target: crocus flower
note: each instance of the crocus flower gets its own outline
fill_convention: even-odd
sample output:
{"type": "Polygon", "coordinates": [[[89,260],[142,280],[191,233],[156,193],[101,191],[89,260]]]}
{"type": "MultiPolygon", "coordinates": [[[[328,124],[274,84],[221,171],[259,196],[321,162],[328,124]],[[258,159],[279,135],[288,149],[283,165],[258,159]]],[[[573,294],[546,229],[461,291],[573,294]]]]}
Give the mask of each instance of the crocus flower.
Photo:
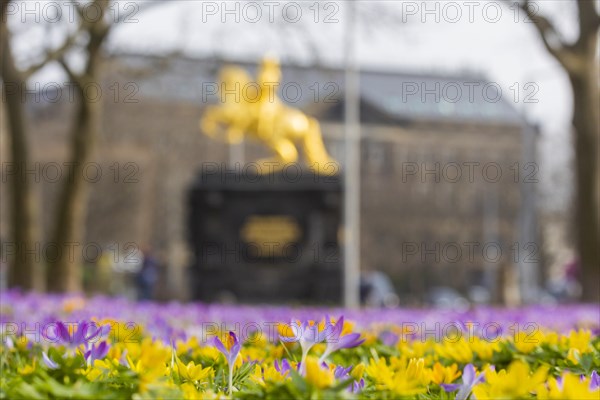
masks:
{"type": "Polygon", "coordinates": [[[229,371],[229,375],[228,392],[230,396],[232,393],[233,383],[233,371],[236,360],[240,352],[241,348],[241,344],[238,339],[234,332],[230,332],[226,337],[225,344],[216,336],[213,340],[213,344],[225,357],[228,363],[229,371]]]}
{"type": "Polygon", "coordinates": [[[106,341],[103,341],[97,345],[89,343],[86,344],[87,351],[84,353],[84,357],[88,365],[92,365],[95,359],[103,359],[108,353],[109,348],[106,341]]]}
{"type": "Polygon", "coordinates": [[[328,317],[326,323],[327,327],[324,331],[328,333],[325,338],[327,346],[320,359],[321,363],[332,353],[338,350],[346,348],[352,348],[358,346],[364,342],[364,339],[360,339],[360,333],[352,333],[341,336],[344,324],[344,316],[340,317],[335,325],[332,325],[328,317]]]}
{"type": "MultiPolygon", "coordinates": [[[[337,366],[334,370],[334,376],[336,380],[344,381],[349,379],[354,378],[353,373],[351,376],[350,371],[352,370],[352,366],[345,368],[342,366],[337,366]]],[[[354,380],[348,387],[348,391],[354,394],[358,394],[363,389],[365,384],[364,379],[360,378],[359,380],[354,380]]]]}
{"type": "Polygon", "coordinates": [[[447,392],[452,392],[458,390],[455,400],[466,400],[471,392],[474,386],[480,382],[484,380],[484,373],[476,374],[473,364],[467,364],[463,370],[462,376],[463,384],[441,384],[442,388],[447,392]]]}
{"type": "Polygon", "coordinates": [[[55,338],[51,338],[46,335],[46,339],[58,342],[60,344],[64,344],[74,348],[78,347],[98,338],[106,332],[106,328],[110,329],[110,326],[105,327],[99,326],[93,322],[82,320],[78,324],[72,335],[70,334],[69,329],[64,323],[60,321],[56,322],[56,327],[55,332],[56,336],[55,338]]]}
{"type": "Polygon", "coordinates": [[[285,375],[291,369],[291,365],[287,359],[283,359],[280,364],[276,359],[274,363],[274,367],[281,375],[285,375]]]}
{"type": "Polygon", "coordinates": [[[4,342],[7,348],[10,349],[14,349],[15,347],[13,339],[9,336],[6,336],[4,340],[4,342]]]}
{"type": "Polygon", "coordinates": [[[352,388],[350,389],[353,394],[357,394],[361,392],[364,389],[365,383],[364,379],[361,378],[359,381],[354,381],[352,385],[352,388]]]}
{"type": "Polygon", "coordinates": [[[312,357],[307,357],[305,367],[306,372],[305,377],[306,381],[312,386],[322,389],[329,387],[334,383],[334,373],[328,368],[320,363],[316,357],[310,356],[312,357]]]}
{"type": "Polygon", "coordinates": [[[59,369],[60,366],[49,357],[46,352],[42,352],[42,357],[43,361],[48,368],[51,369],[59,369]]]}
{"type": "Polygon", "coordinates": [[[599,388],[600,388],[600,375],[595,371],[596,370],[592,371],[590,378],[590,390],[593,391],[599,388]]]}
{"type": "Polygon", "coordinates": [[[350,379],[349,372],[351,371],[352,367],[345,368],[342,366],[337,366],[334,370],[334,377],[338,380],[350,379]]]}
{"type": "Polygon", "coordinates": [[[302,322],[298,321],[292,321],[289,325],[294,336],[280,336],[280,339],[284,342],[299,342],[302,352],[302,356],[300,364],[300,372],[303,376],[306,371],[306,358],[310,349],[316,344],[322,342],[328,334],[327,329],[319,330],[318,324],[317,324],[312,321],[306,321],[302,322]]]}

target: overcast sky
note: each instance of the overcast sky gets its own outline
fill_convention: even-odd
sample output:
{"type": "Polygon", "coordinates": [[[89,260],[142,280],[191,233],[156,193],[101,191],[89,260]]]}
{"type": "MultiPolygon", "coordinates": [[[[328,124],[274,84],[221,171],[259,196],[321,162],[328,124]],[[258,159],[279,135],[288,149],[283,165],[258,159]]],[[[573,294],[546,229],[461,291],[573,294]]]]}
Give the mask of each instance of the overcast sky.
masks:
{"type": "MultiPolygon", "coordinates": [[[[566,76],[557,63],[546,51],[533,26],[522,13],[500,1],[370,1],[357,2],[358,19],[353,30],[358,61],[363,68],[451,74],[469,72],[484,76],[502,87],[504,97],[531,121],[542,127],[540,147],[540,175],[546,184],[544,191],[555,193],[549,184],[552,176],[563,175],[571,154],[569,139],[572,98],[566,76]]],[[[173,0],[141,10],[129,1],[118,1],[111,12],[126,20],[110,36],[110,49],[159,54],[178,50],[195,57],[217,56],[254,60],[268,53],[279,56],[283,61],[342,66],[344,61],[344,41],[348,24],[348,2],[318,1],[297,2],[279,1],[253,2],[182,0],[173,0]]],[[[535,3],[536,12],[549,16],[559,24],[560,30],[568,41],[577,35],[575,8],[571,0],[542,0],[535,3]]],[[[32,49],[31,35],[28,40],[21,39],[16,46],[24,58],[32,49]]],[[[48,41],[49,32],[37,29],[37,41],[48,41]]],[[[556,196],[559,206],[566,197],[556,196]]]]}

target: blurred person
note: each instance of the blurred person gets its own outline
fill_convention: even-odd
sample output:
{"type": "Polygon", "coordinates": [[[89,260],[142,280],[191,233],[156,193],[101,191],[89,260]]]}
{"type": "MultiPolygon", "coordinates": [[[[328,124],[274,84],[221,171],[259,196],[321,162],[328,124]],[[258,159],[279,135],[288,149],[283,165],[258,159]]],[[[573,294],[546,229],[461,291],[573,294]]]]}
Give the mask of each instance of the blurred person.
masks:
{"type": "Polygon", "coordinates": [[[446,286],[437,286],[429,289],[428,294],[428,303],[433,307],[439,309],[451,310],[459,312],[466,312],[471,306],[470,302],[457,291],[454,288],[446,286]]]}
{"type": "Polygon", "coordinates": [[[142,251],[142,265],[136,276],[136,282],[138,290],[138,300],[153,300],[154,287],[158,279],[159,267],[158,260],[153,254],[149,247],[144,247],[142,251]]]}
{"type": "Polygon", "coordinates": [[[399,304],[399,298],[395,291],[392,283],[389,277],[385,273],[376,270],[362,273],[360,285],[360,292],[361,302],[368,307],[374,307],[379,308],[383,307],[388,308],[396,308],[399,304]]]}
{"type": "Polygon", "coordinates": [[[578,299],[582,290],[580,282],[580,261],[576,258],[574,258],[565,265],[561,275],[559,278],[552,281],[548,284],[548,290],[553,297],[562,302],[574,301],[578,299]]]}

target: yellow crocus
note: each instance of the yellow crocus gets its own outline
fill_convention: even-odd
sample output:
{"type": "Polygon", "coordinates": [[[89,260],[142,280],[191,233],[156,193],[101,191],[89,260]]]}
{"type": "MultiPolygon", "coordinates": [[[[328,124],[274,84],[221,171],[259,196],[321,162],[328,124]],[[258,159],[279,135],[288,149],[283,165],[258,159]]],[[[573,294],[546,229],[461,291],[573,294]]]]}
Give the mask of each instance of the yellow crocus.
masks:
{"type": "Polygon", "coordinates": [[[507,370],[502,370],[498,372],[488,367],[485,371],[485,382],[475,386],[473,389],[473,393],[476,399],[480,400],[489,399],[517,399],[529,397],[531,392],[535,391],[541,383],[545,381],[548,371],[548,367],[541,367],[531,375],[529,365],[521,361],[514,361],[509,366],[507,370]]]}
{"type": "Polygon", "coordinates": [[[591,331],[582,329],[578,331],[571,331],[568,338],[569,347],[578,350],[581,354],[586,353],[592,351],[591,340],[592,335],[591,331]]]}
{"type": "Polygon", "coordinates": [[[432,368],[431,381],[439,385],[442,384],[448,384],[453,382],[463,373],[458,370],[458,365],[453,363],[450,367],[445,367],[438,362],[436,362],[432,368]]]}
{"type": "Polygon", "coordinates": [[[261,347],[254,346],[250,346],[242,349],[240,359],[242,360],[263,361],[267,356],[267,350],[261,347]]]}
{"type": "Polygon", "coordinates": [[[181,378],[186,381],[191,382],[205,382],[211,378],[213,374],[213,369],[210,367],[203,368],[201,364],[197,365],[191,360],[186,366],[179,358],[176,358],[177,370],[181,378]]]}
{"type": "Polygon", "coordinates": [[[263,378],[262,369],[258,364],[255,364],[253,372],[249,375],[249,379],[254,382],[262,386],[266,386],[263,378]]]}
{"type": "Polygon", "coordinates": [[[266,367],[264,371],[264,379],[266,382],[270,382],[275,383],[282,382],[288,378],[289,372],[289,371],[282,373],[275,368],[276,367],[270,365],[270,366],[266,367]]]}
{"type": "Polygon", "coordinates": [[[354,367],[351,372],[350,375],[354,380],[359,381],[362,379],[366,368],[364,364],[365,363],[360,363],[354,367]]]}
{"type": "Polygon", "coordinates": [[[204,359],[213,361],[217,361],[221,354],[217,348],[212,346],[200,346],[192,352],[193,356],[196,357],[204,358],[204,359]]]}
{"type": "Polygon", "coordinates": [[[489,361],[492,359],[494,352],[500,352],[500,347],[499,342],[493,342],[482,339],[478,337],[473,337],[470,341],[470,346],[473,352],[477,354],[480,359],[485,361],[489,361]]]}
{"type": "Polygon", "coordinates": [[[473,352],[470,347],[468,342],[463,338],[455,342],[446,340],[442,343],[437,345],[436,348],[437,352],[443,357],[460,363],[466,364],[471,362],[473,358],[473,352]]]}
{"type": "Polygon", "coordinates": [[[413,396],[421,393],[425,393],[427,389],[426,386],[430,378],[429,379],[430,372],[424,368],[424,359],[411,359],[406,367],[396,372],[391,381],[387,383],[388,388],[394,393],[400,396],[413,396]]]}
{"type": "Polygon", "coordinates": [[[389,391],[399,396],[413,396],[421,393],[425,393],[427,389],[426,385],[430,382],[431,376],[431,370],[425,368],[425,364],[424,359],[412,359],[408,361],[404,358],[391,357],[389,367],[384,357],[377,360],[371,359],[369,364],[366,368],[366,372],[376,383],[376,388],[379,390],[389,391]]]}
{"type": "Polygon", "coordinates": [[[329,369],[325,369],[321,367],[319,360],[315,357],[310,356],[306,358],[306,381],[310,383],[311,385],[321,389],[329,387],[334,383],[334,373],[329,369]]]}
{"type": "Polygon", "coordinates": [[[130,369],[138,374],[140,382],[140,391],[145,392],[150,384],[153,384],[156,380],[165,376],[167,371],[167,365],[171,363],[172,349],[161,342],[152,340],[148,338],[143,340],[140,344],[135,343],[127,344],[127,352],[126,359],[130,369]]]}
{"type": "Polygon", "coordinates": [[[405,355],[412,358],[424,358],[429,351],[433,349],[430,341],[422,341],[418,340],[414,341],[398,340],[397,347],[401,354],[405,355]]]}
{"type": "Polygon", "coordinates": [[[581,380],[579,376],[569,373],[565,373],[562,378],[562,385],[558,384],[557,380],[553,378],[549,379],[547,385],[543,384],[538,387],[537,394],[537,399],[568,400],[598,400],[600,397],[600,389],[590,390],[590,385],[589,378],[587,379],[581,380]]]}
{"type": "Polygon", "coordinates": [[[371,358],[368,365],[365,369],[368,376],[372,378],[376,383],[379,388],[384,386],[391,381],[393,376],[393,372],[387,364],[385,358],[380,358],[376,361],[375,359],[371,358]]]}
{"type": "Polygon", "coordinates": [[[266,382],[276,383],[285,381],[288,377],[289,371],[282,373],[275,368],[274,366],[270,365],[264,367],[264,372],[260,365],[256,364],[253,372],[250,376],[250,379],[256,383],[260,384],[262,386],[266,386],[266,382]]]}
{"type": "Polygon", "coordinates": [[[203,400],[207,397],[205,397],[205,393],[199,392],[196,388],[194,384],[190,383],[185,383],[180,386],[183,393],[183,399],[188,400],[203,400]]]}
{"type": "Polygon", "coordinates": [[[118,359],[106,358],[104,360],[96,359],[93,363],[83,374],[91,381],[96,381],[101,377],[105,375],[109,377],[114,377],[118,375],[117,368],[120,364],[118,359]]]}
{"type": "Polygon", "coordinates": [[[35,372],[36,368],[36,359],[34,358],[32,362],[32,364],[26,364],[25,366],[21,367],[18,368],[17,371],[20,375],[29,375],[35,372]]]}
{"type": "Polygon", "coordinates": [[[531,353],[534,350],[543,342],[544,336],[542,332],[538,331],[534,333],[519,332],[515,335],[514,340],[514,344],[518,351],[525,354],[531,353]]]}

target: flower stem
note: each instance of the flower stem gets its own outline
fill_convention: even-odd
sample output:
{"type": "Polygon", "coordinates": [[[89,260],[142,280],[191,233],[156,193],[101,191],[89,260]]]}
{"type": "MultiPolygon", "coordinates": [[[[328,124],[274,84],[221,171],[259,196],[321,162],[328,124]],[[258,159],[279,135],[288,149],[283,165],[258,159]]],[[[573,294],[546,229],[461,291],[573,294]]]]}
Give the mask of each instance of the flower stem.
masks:
{"type": "Polygon", "coordinates": [[[302,354],[300,370],[300,374],[303,376],[305,375],[306,367],[306,360],[308,353],[309,349],[303,349],[302,354]]]}
{"type": "Polygon", "coordinates": [[[233,363],[230,363],[229,368],[229,374],[228,389],[229,396],[232,397],[233,379],[233,371],[234,367],[233,363]]]}

